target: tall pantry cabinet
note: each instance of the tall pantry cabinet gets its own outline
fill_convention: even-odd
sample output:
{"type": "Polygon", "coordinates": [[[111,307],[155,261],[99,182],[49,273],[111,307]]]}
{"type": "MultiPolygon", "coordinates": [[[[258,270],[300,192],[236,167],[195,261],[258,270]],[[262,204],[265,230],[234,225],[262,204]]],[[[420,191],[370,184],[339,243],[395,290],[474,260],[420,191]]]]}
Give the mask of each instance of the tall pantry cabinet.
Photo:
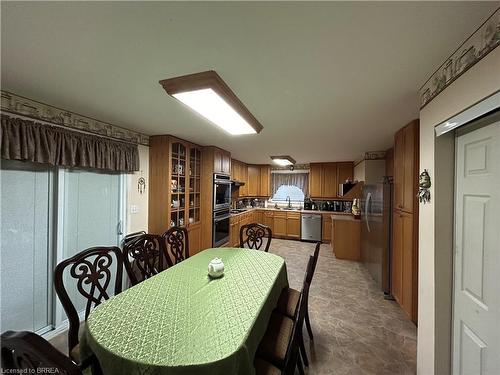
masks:
{"type": "Polygon", "coordinates": [[[412,320],[417,323],[418,291],[418,174],[419,152],[419,120],[414,120],[395,134],[394,157],[394,193],[393,216],[393,249],[391,269],[392,283],[392,293],[396,300],[412,320]]]}

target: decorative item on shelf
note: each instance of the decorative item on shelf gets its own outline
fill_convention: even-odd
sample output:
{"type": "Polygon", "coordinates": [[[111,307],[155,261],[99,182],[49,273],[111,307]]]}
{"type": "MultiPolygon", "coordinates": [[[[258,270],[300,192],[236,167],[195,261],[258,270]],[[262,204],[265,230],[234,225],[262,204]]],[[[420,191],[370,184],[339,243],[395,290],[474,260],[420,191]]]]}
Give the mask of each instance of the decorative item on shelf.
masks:
{"type": "Polygon", "coordinates": [[[173,180],[172,178],[171,183],[171,190],[172,192],[176,192],[177,190],[178,184],[177,180],[173,180]]]}
{"type": "Polygon", "coordinates": [[[430,193],[431,181],[430,175],[428,173],[427,169],[423,169],[425,170],[419,175],[419,191],[417,195],[418,199],[419,197],[419,202],[422,203],[426,204],[426,203],[430,202],[431,197],[430,193]]]}
{"type": "Polygon", "coordinates": [[[189,222],[190,224],[194,223],[194,218],[193,217],[189,217],[189,222]]]}
{"type": "Polygon", "coordinates": [[[140,177],[138,180],[138,191],[141,195],[145,192],[146,188],[146,183],[144,177],[140,177]]]}
{"type": "Polygon", "coordinates": [[[181,217],[179,219],[179,225],[182,226],[184,225],[184,219],[185,218],[181,217]]]}
{"type": "Polygon", "coordinates": [[[175,226],[175,224],[174,220],[171,220],[170,222],[170,226],[173,227],[175,226]]]}
{"type": "Polygon", "coordinates": [[[353,201],[352,206],[352,213],[356,219],[359,219],[360,217],[360,211],[361,213],[359,206],[359,199],[355,198],[353,201]]]}
{"type": "Polygon", "coordinates": [[[179,208],[179,201],[175,199],[173,200],[172,201],[171,207],[174,208],[179,208]]]}
{"type": "Polygon", "coordinates": [[[209,262],[208,267],[208,275],[212,278],[218,278],[224,275],[224,264],[221,258],[214,258],[209,262]]]}
{"type": "Polygon", "coordinates": [[[178,166],[178,174],[180,175],[184,175],[184,166],[180,164],[178,166]]]}

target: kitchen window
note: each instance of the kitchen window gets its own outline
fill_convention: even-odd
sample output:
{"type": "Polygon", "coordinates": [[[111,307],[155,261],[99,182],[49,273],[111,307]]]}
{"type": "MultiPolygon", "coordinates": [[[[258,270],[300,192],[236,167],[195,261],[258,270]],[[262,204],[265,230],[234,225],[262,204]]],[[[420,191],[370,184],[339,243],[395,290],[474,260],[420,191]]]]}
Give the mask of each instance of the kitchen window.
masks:
{"type": "Polygon", "coordinates": [[[303,171],[293,172],[277,170],[278,171],[272,171],[271,178],[272,189],[273,189],[272,201],[283,202],[290,196],[291,201],[299,202],[303,202],[304,198],[308,195],[309,176],[308,171],[303,171]]]}

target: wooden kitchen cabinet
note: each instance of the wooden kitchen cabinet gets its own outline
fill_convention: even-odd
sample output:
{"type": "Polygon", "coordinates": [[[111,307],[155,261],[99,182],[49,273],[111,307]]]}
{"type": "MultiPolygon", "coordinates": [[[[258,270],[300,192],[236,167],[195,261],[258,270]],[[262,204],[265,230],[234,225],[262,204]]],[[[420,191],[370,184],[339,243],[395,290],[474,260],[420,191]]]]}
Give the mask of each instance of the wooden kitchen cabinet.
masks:
{"type": "Polygon", "coordinates": [[[412,214],[396,210],[393,216],[393,249],[392,272],[392,293],[396,300],[411,318],[416,314],[415,298],[417,277],[415,265],[418,259],[416,259],[417,253],[415,247],[414,218],[412,214]]]}
{"type": "Polygon", "coordinates": [[[271,228],[274,236],[274,212],[272,211],[264,211],[263,214],[263,224],[271,228]]]}
{"type": "Polygon", "coordinates": [[[394,205],[392,234],[393,238],[393,254],[391,262],[392,292],[396,300],[413,321],[417,323],[418,291],[418,200],[417,196],[418,186],[419,132],[419,120],[414,120],[395,134],[393,163],[394,173],[394,205]]]}
{"type": "Polygon", "coordinates": [[[247,192],[249,197],[255,197],[259,196],[260,184],[260,167],[255,165],[248,165],[248,188],[247,192]]]}
{"type": "Polygon", "coordinates": [[[415,120],[397,132],[395,136],[394,157],[394,207],[410,213],[414,212],[417,199],[416,197],[418,185],[418,167],[417,163],[418,157],[418,147],[419,127],[418,120],[415,120]]]}
{"type": "Polygon", "coordinates": [[[322,190],[322,198],[333,198],[337,197],[338,186],[337,179],[337,163],[323,163],[323,167],[322,190]]]}
{"type": "Polygon", "coordinates": [[[300,213],[294,212],[287,212],[286,215],[286,236],[289,238],[298,239],[300,238],[300,234],[301,222],[300,213]]]}
{"type": "Polygon", "coordinates": [[[332,221],[331,214],[323,214],[322,217],[322,242],[328,243],[331,241],[332,229],[331,231],[332,221]]]}
{"type": "Polygon", "coordinates": [[[348,179],[352,179],[353,175],[353,162],[331,162],[329,163],[310,163],[309,184],[310,195],[312,198],[329,199],[336,198],[338,195],[338,185],[348,179]]]}
{"type": "Polygon", "coordinates": [[[274,212],[273,219],[273,223],[274,229],[273,233],[275,236],[282,237],[286,237],[287,233],[287,213],[285,212],[274,212]]]}
{"type": "Polygon", "coordinates": [[[266,165],[261,165],[260,168],[260,183],[259,196],[268,198],[271,194],[271,171],[270,166],[266,165]]]}
{"type": "Polygon", "coordinates": [[[214,173],[228,174],[229,176],[231,173],[231,158],[230,153],[220,149],[215,149],[214,152],[214,173]]]}
{"type": "MultiPolygon", "coordinates": [[[[353,162],[338,162],[337,165],[337,186],[342,183],[343,183],[347,180],[353,180],[354,170],[354,166],[353,162]]],[[[338,194],[338,189],[337,191],[337,196],[338,194]]]]}
{"type": "Polygon", "coordinates": [[[336,259],[344,259],[358,261],[360,260],[361,223],[360,220],[333,220],[332,226],[330,230],[333,234],[332,246],[336,259]]]}
{"type": "Polygon", "coordinates": [[[189,255],[191,256],[197,254],[201,249],[201,225],[202,224],[198,223],[197,224],[189,226],[188,227],[189,249],[189,255]]]}
{"type": "Polygon", "coordinates": [[[320,163],[310,163],[309,182],[309,192],[311,197],[322,197],[322,164],[320,163]]]}

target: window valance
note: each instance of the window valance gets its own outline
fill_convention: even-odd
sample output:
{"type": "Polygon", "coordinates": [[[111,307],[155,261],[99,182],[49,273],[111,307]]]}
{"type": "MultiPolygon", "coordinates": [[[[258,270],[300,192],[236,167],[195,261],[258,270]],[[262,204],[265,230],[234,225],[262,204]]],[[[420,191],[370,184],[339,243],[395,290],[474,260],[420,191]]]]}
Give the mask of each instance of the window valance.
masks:
{"type": "Polygon", "coordinates": [[[59,127],[47,125],[16,117],[11,117],[2,113],[0,136],[1,158],[15,160],[28,161],[66,167],[91,168],[130,172],[139,170],[138,145],[116,141],[106,138],[73,131],[59,127]]]}

